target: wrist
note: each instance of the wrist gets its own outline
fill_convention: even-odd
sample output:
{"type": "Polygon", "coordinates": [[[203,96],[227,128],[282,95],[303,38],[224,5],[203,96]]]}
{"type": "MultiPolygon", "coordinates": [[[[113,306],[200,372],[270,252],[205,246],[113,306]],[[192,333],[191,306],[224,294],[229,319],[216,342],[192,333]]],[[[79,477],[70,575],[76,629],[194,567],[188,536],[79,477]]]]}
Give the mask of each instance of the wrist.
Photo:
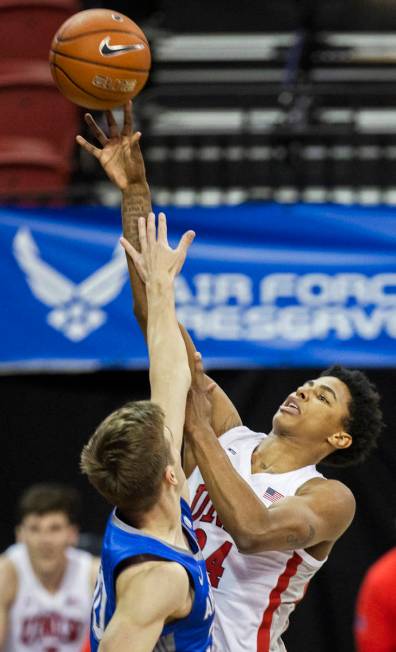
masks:
{"type": "Polygon", "coordinates": [[[215,437],[214,431],[210,423],[206,423],[194,424],[188,428],[188,435],[191,439],[193,443],[198,443],[215,437]]]}
{"type": "Polygon", "coordinates": [[[150,295],[162,295],[166,294],[173,293],[173,279],[166,274],[160,275],[155,274],[148,278],[145,283],[147,297],[150,293],[150,295]]]}
{"type": "Polygon", "coordinates": [[[149,186],[145,177],[141,179],[133,182],[129,182],[120,190],[124,196],[133,195],[144,192],[149,192],[149,186]]]}
{"type": "Polygon", "coordinates": [[[145,284],[147,300],[148,305],[153,306],[161,306],[168,307],[171,303],[174,307],[174,289],[172,279],[161,277],[154,277],[147,280],[145,284]]]}

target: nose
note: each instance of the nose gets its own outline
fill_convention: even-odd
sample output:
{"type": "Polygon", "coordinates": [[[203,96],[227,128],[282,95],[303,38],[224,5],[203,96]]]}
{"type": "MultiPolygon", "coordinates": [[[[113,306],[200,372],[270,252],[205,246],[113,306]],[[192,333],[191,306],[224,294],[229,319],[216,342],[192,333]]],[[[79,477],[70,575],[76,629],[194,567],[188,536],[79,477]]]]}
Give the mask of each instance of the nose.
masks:
{"type": "Polygon", "coordinates": [[[296,396],[301,400],[303,401],[307,401],[309,397],[309,394],[306,388],[300,387],[299,387],[296,392],[296,396]]]}

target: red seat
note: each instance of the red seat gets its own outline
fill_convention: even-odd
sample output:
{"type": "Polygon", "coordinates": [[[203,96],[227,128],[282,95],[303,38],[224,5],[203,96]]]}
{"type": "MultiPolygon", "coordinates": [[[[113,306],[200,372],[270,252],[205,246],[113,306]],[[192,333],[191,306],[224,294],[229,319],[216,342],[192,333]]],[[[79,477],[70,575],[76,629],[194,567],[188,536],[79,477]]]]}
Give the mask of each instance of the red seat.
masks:
{"type": "Polygon", "coordinates": [[[64,157],[51,146],[36,139],[0,138],[0,198],[12,197],[22,201],[25,194],[29,195],[58,193],[66,191],[70,175],[70,169],[65,162],[64,157]]]}
{"type": "Polygon", "coordinates": [[[66,100],[56,87],[52,79],[48,63],[37,60],[27,61],[15,59],[2,59],[0,63],[0,136],[32,137],[42,139],[54,145],[64,157],[71,158],[75,144],[75,136],[79,129],[80,123],[80,114],[77,106],[66,100]]]}
{"type": "Polygon", "coordinates": [[[79,10],[80,6],[78,0],[0,0],[0,40],[2,52],[7,57],[37,58],[48,59],[48,53],[53,36],[64,21],[71,15],[79,10]]]}

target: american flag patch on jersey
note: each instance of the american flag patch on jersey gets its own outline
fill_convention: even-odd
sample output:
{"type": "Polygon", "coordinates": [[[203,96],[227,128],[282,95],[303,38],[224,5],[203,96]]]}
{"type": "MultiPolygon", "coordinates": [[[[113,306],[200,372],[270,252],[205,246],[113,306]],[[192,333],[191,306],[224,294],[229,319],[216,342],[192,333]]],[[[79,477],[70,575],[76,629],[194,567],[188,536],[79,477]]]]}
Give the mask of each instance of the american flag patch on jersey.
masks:
{"type": "Polygon", "coordinates": [[[268,486],[263,495],[263,497],[271,502],[275,502],[279,500],[285,496],[283,495],[272,488],[268,486]]]}

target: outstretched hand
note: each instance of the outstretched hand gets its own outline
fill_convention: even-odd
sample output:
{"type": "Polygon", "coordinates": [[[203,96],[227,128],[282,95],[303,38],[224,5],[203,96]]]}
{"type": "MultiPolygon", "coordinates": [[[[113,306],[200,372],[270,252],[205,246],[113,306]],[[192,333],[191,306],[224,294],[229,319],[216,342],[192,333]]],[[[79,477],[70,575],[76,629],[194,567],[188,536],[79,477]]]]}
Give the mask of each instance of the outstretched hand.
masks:
{"type": "Polygon", "coordinates": [[[169,245],[167,237],[167,225],[165,213],[159,213],[158,218],[158,228],[156,229],[155,213],[150,213],[146,222],[145,218],[141,217],[138,223],[141,252],[139,252],[123,236],[120,241],[127,254],[133,261],[136,267],[138,273],[142,281],[147,284],[159,279],[172,281],[180,271],[184,263],[188,249],[194,239],[195,235],[194,231],[189,230],[182,236],[176,249],[172,249],[169,245]]]}
{"type": "Polygon", "coordinates": [[[142,133],[133,131],[132,103],[130,100],[124,107],[124,122],[121,133],[111,111],[106,111],[109,135],[106,135],[96,122],[90,113],[85,114],[85,120],[95,138],[100,142],[101,148],[90,143],[80,135],[75,136],[77,143],[86,151],[98,159],[110,180],[123,192],[130,185],[146,182],[145,167],[139,143],[142,133]]]}
{"type": "Polygon", "coordinates": [[[205,375],[203,366],[202,357],[199,352],[195,352],[194,357],[194,371],[192,384],[187,398],[185,418],[185,435],[190,438],[204,429],[212,429],[211,423],[212,415],[212,395],[215,388],[216,384],[205,375]]]}

